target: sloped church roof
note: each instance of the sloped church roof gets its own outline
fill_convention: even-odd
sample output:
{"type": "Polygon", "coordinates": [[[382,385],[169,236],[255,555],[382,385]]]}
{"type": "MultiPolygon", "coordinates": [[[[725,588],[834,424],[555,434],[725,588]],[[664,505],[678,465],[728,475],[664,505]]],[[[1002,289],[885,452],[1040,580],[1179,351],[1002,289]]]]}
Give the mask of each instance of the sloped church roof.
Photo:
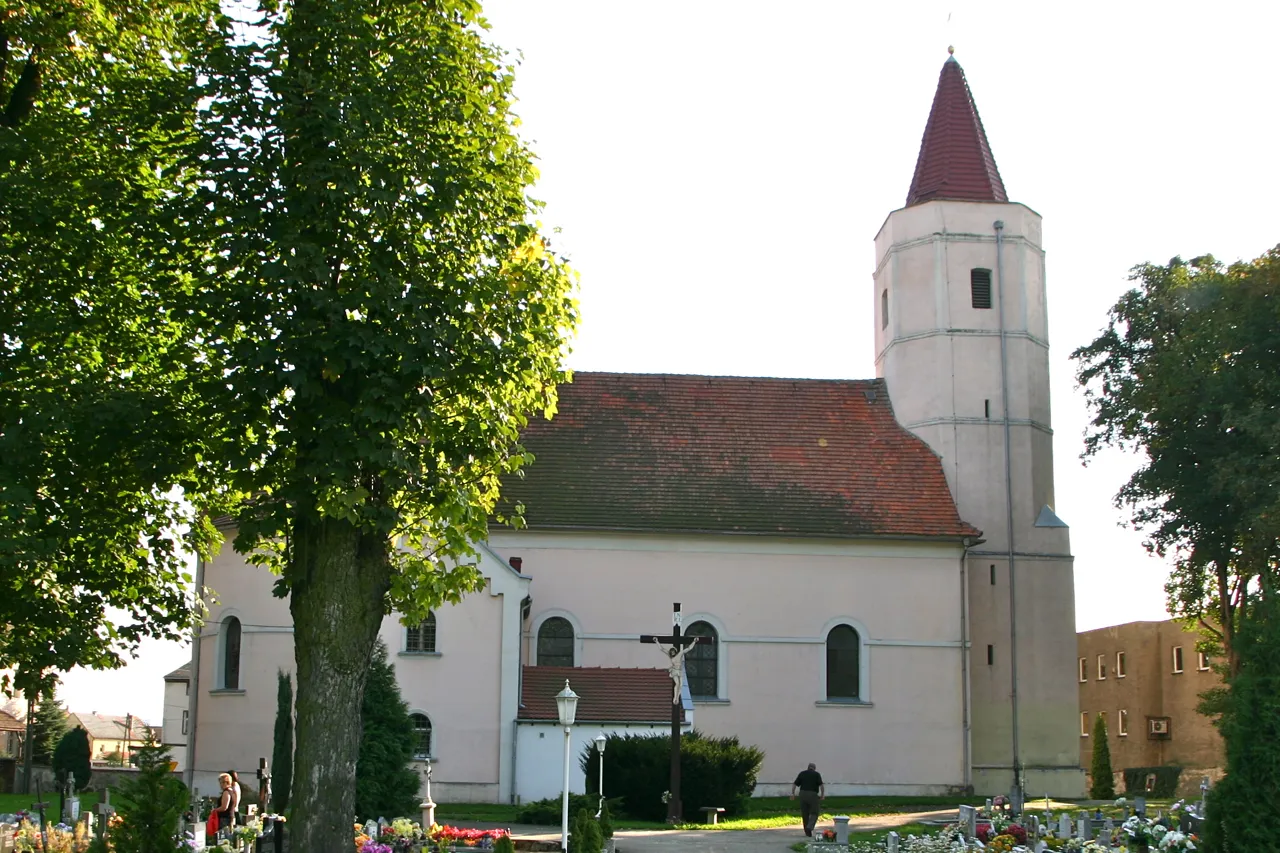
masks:
{"type": "Polygon", "coordinates": [[[532,420],[522,438],[536,459],[522,478],[512,477],[503,485],[504,504],[523,503],[529,529],[696,532],[853,537],[861,536],[955,538],[979,534],[960,519],[939,460],[928,445],[897,424],[882,380],[818,380],[581,372],[560,389],[559,412],[553,420],[532,420]]]}
{"type": "Polygon", "coordinates": [[[906,204],[910,206],[937,199],[1006,202],[1008,198],[972,95],[960,64],[952,56],[944,63],[924,134],[906,204]]]}

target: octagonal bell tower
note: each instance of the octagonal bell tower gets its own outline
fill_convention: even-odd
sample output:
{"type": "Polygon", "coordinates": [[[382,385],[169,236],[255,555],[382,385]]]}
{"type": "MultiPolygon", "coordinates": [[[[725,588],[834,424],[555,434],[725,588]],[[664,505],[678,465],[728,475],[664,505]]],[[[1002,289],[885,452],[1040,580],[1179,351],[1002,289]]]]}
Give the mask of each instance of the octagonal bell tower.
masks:
{"type": "Polygon", "coordinates": [[[876,237],[874,285],[877,375],[885,380],[898,422],[928,443],[941,458],[962,518],[983,531],[982,541],[969,546],[965,558],[970,726],[969,761],[975,792],[990,795],[1020,791],[1032,796],[1082,796],[1086,780],[1080,767],[1073,565],[1067,527],[1055,514],[1045,271],[1040,215],[1027,206],[1009,201],[961,65],[951,56],[943,66],[905,207],[890,214],[876,237]]]}

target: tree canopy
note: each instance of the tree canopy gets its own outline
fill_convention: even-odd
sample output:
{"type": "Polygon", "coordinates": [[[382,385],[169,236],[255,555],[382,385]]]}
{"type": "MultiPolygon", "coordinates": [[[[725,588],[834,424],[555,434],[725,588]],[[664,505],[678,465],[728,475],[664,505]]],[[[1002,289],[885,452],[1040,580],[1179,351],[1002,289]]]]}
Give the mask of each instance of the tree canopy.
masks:
{"type": "Polygon", "coordinates": [[[1094,418],[1086,440],[1086,458],[1108,445],[1140,450],[1143,462],[1118,495],[1116,505],[1130,508],[1132,524],[1148,533],[1148,548],[1176,559],[1167,590],[1172,613],[1198,621],[1220,642],[1226,654],[1229,676],[1239,668],[1232,637],[1252,604],[1263,592],[1262,580],[1280,571],[1280,342],[1280,248],[1253,261],[1225,266],[1208,256],[1186,262],[1176,258],[1164,266],[1144,264],[1134,268],[1133,279],[1140,283],[1111,308],[1109,325],[1095,341],[1072,354],[1094,418]]]}
{"type": "Polygon", "coordinates": [[[180,540],[207,553],[214,531],[202,522],[198,504],[181,501],[183,488],[198,498],[196,460],[209,436],[200,393],[186,381],[203,364],[191,320],[174,309],[174,294],[189,289],[199,249],[184,237],[173,200],[189,192],[198,173],[184,164],[184,147],[194,143],[196,91],[192,58],[217,3],[162,0],[97,0],[85,3],[22,3],[0,12],[0,316],[0,669],[16,670],[0,687],[38,693],[56,669],[113,667],[146,636],[176,639],[190,623],[195,605],[180,540]]]}

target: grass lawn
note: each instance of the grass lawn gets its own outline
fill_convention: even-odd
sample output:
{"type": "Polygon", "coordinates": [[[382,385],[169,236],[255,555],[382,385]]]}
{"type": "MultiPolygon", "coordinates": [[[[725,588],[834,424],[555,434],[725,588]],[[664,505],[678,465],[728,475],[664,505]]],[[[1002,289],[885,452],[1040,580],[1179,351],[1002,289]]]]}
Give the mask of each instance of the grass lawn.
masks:
{"type": "MultiPolygon", "coordinates": [[[[799,803],[786,797],[752,798],[749,815],[723,819],[715,826],[695,821],[672,827],[662,822],[642,821],[615,815],[613,821],[616,830],[689,829],[704,829],[728,831],[776,828],[800,824],[799,803]]],[[[955,808],[960,804],[984,804],[985,798],[941,797],[830,797],[823,801],[822,820],[829,823],[833,815],[847,815],[853,817],[955,808]]],[[[459,803],[438,805],[436,812],[436,822],[445,823],[463,821],[508,824],[514,824],[520,807],[503,804],[482,804],[459,803]]]]}
{"type": "MultiPolygon", "coordinates": [[[[0,794],[0,813],[10,814],[22,811],[30,810],[32,804],[37,802],[36,795],[32,794],[0,794]]],[[[80,795],[81,811],[86,811],[96,805],[99,800],[99,795],[94,791],[80,795]]],[[[43,801],[49,804],[46,814],[47,818],[55,816],[60,802],[57,794],[46,794],[43,801]]]]}

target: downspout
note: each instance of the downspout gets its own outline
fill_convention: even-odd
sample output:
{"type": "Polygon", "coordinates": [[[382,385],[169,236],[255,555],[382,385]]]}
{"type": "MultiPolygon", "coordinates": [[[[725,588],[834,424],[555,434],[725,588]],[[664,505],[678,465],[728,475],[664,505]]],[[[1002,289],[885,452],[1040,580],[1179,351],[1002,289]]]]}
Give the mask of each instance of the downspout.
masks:
{"type": "MultiPolygon", "coordinates": [[[[201,635],[203,628],[203,620],[192,630],[192,658],[189,684],[191,689],[188,698],[188,725],[185,776],[185,783],[189,790],[193,790],[194,774],[196,754],[196,741],[198,720],[201,648],[201,635]]],[[[197,556],[196,567],[196,596],[202,604],[205,574],[205,561],[197,556]]]]}
{"type": "Polygon", "coordinates": [[[967,552],[972,545],[971,540],[967,537],[962,540],[963,550],[960,558],[961,638],[962,688],[963,758],[963,782],[967,793],[972,793],[971,723],[970,710],[971,696],[969,666],[970,640],[969,633],[969,612],[967,582],[967,552]]]}
{"type": "Polygon", "coordinates": [[[1006,495],[1007,551],[1010,597],[1010,621],[1011,711],[1013,782],[1014,806],[1020,810],[1025,800],[1022,788],[1019,734],[1019,703],[1017,653],[1016,584],[1013,513],[1011,458],[1011,430],[1008,385],[1007,336],[1005,320],[1005,298],[1002,258],[1004,222],[998,219],[993,223],[997,248],[997,268],[1002,396],[1006,495]]]}

